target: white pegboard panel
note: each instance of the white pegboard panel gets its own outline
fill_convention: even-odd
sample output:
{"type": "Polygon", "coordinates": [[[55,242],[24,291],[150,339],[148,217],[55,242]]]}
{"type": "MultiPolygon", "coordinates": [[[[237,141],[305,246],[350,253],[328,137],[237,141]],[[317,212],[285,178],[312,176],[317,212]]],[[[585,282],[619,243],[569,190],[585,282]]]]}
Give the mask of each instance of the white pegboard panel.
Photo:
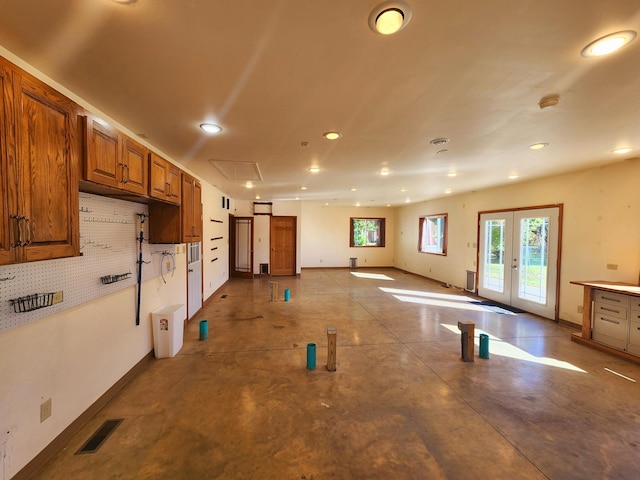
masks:
{"type": "MultiPolygon", "coordinates": [[[[76,257],[3,266],[0,266],[0,333],[24,324],[95,299],[122,289],[136,285],[139,249],[138,241],[140,229],[139,213],[148,214],[148,206],[80,192],[80,257],[76,257]],[[63,292],[63,302],[29,312],[15,313],[9,300],[35,294],[63,292]],[[129,277],[107,285],[102,283],[101,277],[109,275],[129,277]]],[[[143,244],[143,259],[142,276],[144,281],[161,275],[163,252],[167,249],[158,245],[148,245],[145,227],[145,240],[143,244]]]]}

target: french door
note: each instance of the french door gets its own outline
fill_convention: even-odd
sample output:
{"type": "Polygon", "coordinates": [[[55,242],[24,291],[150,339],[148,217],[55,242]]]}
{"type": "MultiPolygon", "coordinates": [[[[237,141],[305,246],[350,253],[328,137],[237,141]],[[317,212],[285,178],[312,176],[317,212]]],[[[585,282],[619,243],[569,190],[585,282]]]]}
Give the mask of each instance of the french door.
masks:
{"type": "Polygon", "coordinates": [[[557,319],[557,309],[558,255],[559,250],[561,206],[505,211],[480,214],[478,282],[478,294],[485,298],[551,319],[557,319]]]}

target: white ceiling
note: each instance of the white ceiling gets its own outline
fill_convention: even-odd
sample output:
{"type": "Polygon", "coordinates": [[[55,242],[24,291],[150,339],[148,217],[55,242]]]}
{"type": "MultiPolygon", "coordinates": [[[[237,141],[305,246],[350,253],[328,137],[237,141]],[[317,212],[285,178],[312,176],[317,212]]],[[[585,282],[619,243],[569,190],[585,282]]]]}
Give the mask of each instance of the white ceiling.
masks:
{"type": "Polygon", "coordinates": [[[444,196],[448,188],[453,194],[595,166],[637,156],[640,146],[640,38],[609,57],[583,58],[579,53],[587,43],[606,34],[624,29],[640,30],[639,0],[407,0],[414,12],[410,23],[396,35],[384,36],[371,32],[367,16],[383,0],[139,0],[131,6],[107,0],[1,0],[0,5],[0,44],[137,134],[143,134],[151,144],[233,198],[249,200],[259,194],[262,201],[301,199],[340,205],[397,205],[444,196]],[[226,179],[213,164],[242,161],[240,170],[260,171],[253,190],[245,189],[242,179],[226,179]],[[197,126],[205,120],[220,124],[224,130],[217,136],[206,135],[197,126]],[[542,110],[537,103],[548,94],[560,95],[559,106],[542,110]],[[341,139],[331,142],[321,136],[331,129],[343,133],[341,139]],[[621,158],[611,150],[628,145],[635,149],[621,158]],[[448,145],[434,146],[429,141],[440,136],[450,138],[448,145]],[[535,152],[527,146],[541,141],[550,145],[535,152]],[[392,173],[385,178],[377,173],[385,166],[392,173]],[[313,164],[322,170],[315,175],[307,171],[313,164]],[[516,181],[506,179],[512,172],[520,175],[516,181]],[[446,176],[453,169],[457,177],[446,176]]]}

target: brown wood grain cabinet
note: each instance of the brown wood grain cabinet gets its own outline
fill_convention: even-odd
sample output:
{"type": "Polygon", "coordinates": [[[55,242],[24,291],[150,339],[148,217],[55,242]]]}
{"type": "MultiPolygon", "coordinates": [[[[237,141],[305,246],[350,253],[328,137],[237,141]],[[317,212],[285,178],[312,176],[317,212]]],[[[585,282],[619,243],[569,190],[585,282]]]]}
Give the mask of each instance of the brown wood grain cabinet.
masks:
{"type": "Polygon", "coordinates": [[[202,206],[201,202],[202,194],[202,189],[199,181],[187,174],[182,173],[182,202],[183,220],[182,224],[183,232],[183,242],[200,242],[202,238],[202,206]]]}
{"type": "Polygon", "coordinates": [[[181,179],[181,205],[172,205],[164,203],[156,202],[149,205],[149,239],[150,243],[183,243],[198,242],[202,240],[202,192],[201,183],[190,175],[182,172],[181,179]]]}
{"type": "Polygon", "coordinates": [[[180,168],[156,154],[152,152],[149,155],[149,197],[179,205],[181,202],[181,172],[180,168]]]}
{"type": "Polygon", "coordinates": [[[87,113],[84,119],[84,139],[85,143],[84,160],[84,180],[103,186],[144,197],[147,195],[148,152],[146,147],[120,132],[96,116],[87,113]]]}
{"type": "Polygon", "coordinates": [[[78,136],[76,105],[70,100],[35,78],[0,58],[0,74],[2,85],[2,110],[0,116],[2,163],[2,194],[3,226],[0,232],[1,244],[0,264],[41,260],[79,255],[78,178],[80,143],[78,136]]]}

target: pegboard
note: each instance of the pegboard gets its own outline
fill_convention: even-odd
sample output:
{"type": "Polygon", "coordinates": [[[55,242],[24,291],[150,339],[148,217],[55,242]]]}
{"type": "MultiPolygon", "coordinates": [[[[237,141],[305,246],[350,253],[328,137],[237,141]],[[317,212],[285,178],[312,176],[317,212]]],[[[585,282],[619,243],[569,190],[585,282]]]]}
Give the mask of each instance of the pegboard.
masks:
{"type": "MultiPolygon", "coordinates": [[[[149,214],[147,205],[84,193],[80,193],[80,256],[76,257],[4,266],[0,266],[0,333],[32,321],[36,320],[137,284],[140,223],[138,213],[149,214]],[[9,300],[36,294],[51,293],[63,291],[63,302],[28,312],[16,313],[9,300]],[[119,280],[105,285],[100,277],[111,276],[110,280],[119,280]]],[[[167,274],[167,265],[175,265],[175,257],[172,262],[162,261],[174,254],[173,246],[149,245],[145,238],[143,245],[143,258],[142,277],[143,281],[167,274]]],[[[145,222],[145,236],[148,229],[145,222]]]]}

